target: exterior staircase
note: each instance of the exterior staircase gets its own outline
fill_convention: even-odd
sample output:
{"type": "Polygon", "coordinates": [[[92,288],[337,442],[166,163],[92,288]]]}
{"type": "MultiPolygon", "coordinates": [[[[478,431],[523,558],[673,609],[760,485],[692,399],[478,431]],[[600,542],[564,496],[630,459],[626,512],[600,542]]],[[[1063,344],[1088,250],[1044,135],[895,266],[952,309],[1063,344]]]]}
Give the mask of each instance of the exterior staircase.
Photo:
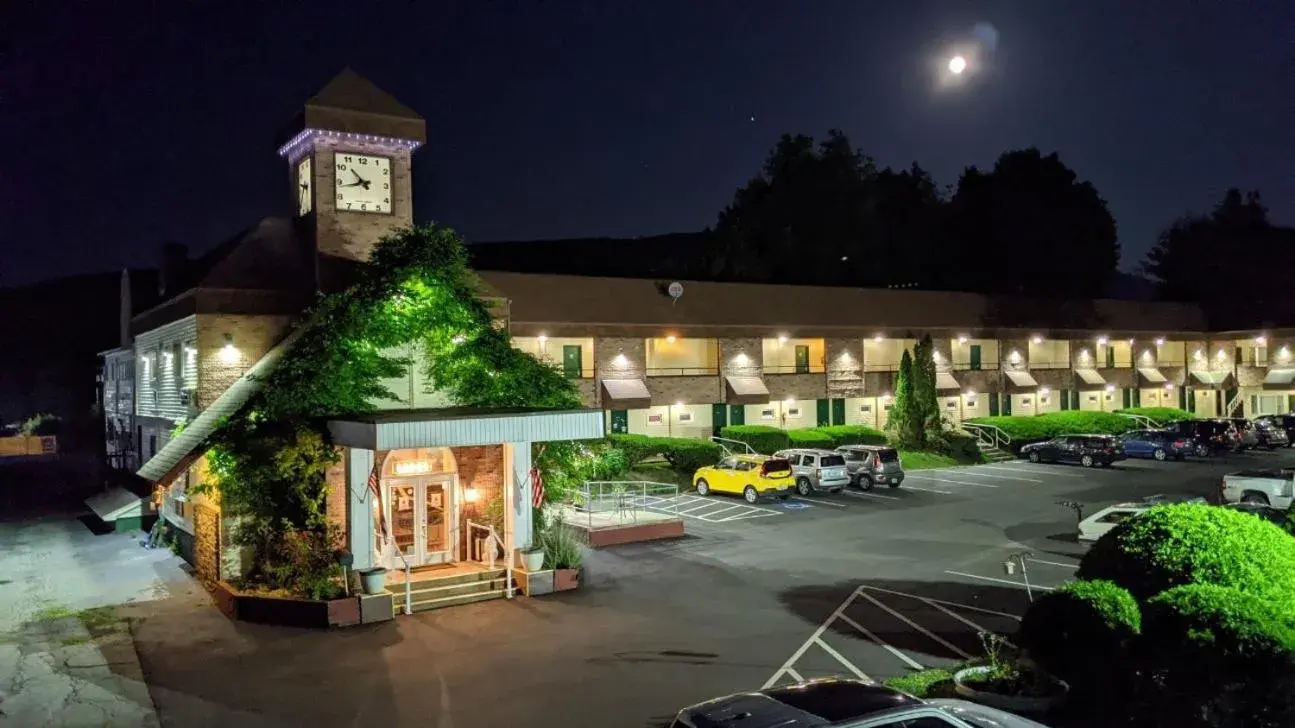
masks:
{"type": "Polygon", "coordinates": [[[985,463],[997,463],[1019,459],[1009,450],[1004,450],[977,440],[977,446],[985,463]]]}
{"type": "MultiPolygon", "coordinates": [[[[506,597],[507,581],[505,569],[499,568],[437,576],[432,571],[423,576],[415,572],[410,583],[412,612],[419,612],[506,597]]],[[[393,595],[393,607],[396,617],[403,613],[405,597],[404,583],[388,584],[386,590],[393,595]]]]}

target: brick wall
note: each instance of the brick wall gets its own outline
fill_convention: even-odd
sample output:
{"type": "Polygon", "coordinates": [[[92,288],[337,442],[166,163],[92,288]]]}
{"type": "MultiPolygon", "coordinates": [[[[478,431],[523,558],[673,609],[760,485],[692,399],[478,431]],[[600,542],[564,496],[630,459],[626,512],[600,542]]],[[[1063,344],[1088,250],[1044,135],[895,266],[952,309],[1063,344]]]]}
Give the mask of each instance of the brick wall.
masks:
{"type": "Polygon", "coordinates": [[[201,314],[197,317],[198,368],[197,407],[206,408],[235,381],[276,344],[286,336],[293,320],[291,316],[272,316],[201,314]],[[237,356],[231,360],[227,360],[224,350],[226,343],[225,335],[230,334],[237,356]]]}
{"type": "MultiPolygon", "coordinates": [[[[383,237],[396,229],[413,225],[411,173],[411,153],[408,149],[372,142],[356,142],[322,138],[316,141],[314,166],[315,211],[317,246],[321,253],[357,260],[367,260],[375,244],[383,237]],[[338,211],[335,204],[334,154],[349,152],[391,158],[392,213],[385,214],[338,211]]],[[[297,165],[294,161],[290,166],[294,171],[297,165]]]]}
{"type": "Polygon", "coordinates": [[[221,541],[220,512],[214,508],[204,505],[200,505],[195,508],[194,521],[194,570],[199,579],[206,584],[211,584],[221,579],[220,561],[221,541]]]}
{"type": "Polygon", "coordinates": [[[687,404],[697,404],[716,403],[722,401],[723,393],[723,385],[721,377],[712,376],[668,376],[648,377],[647,386],[652,396],[652,404],[656,406],[670,405],[681,402],[687,404]]]}
{"type": "Polygon", "coordinates": [[[349,502],[346,479],[347,466],[345,457],[339,457],[338,461],[329,467],[325,475],[327,488],[326,503],[326,511],[329,523],[338,526],[345,532],[349,530],[348,510],[349,502]]]}
{"type": "MultiPolygon", "coordinates": [[[[594,339],[594,364],[597,381],[604,379],[632,379],[645,377],[645,363],[646,355],[645,338],[607,337],[594,339]]],[[[602,391],[595,381],[597,404],[605,408],[612,408],[611,404],[602,402],[602,391]]]]}
{"type": "Polygon", "coordinates": [[[857,338],[839,339],[828,338],[825,342],[827,377],[827,394],[833,398],[862,396],[864,391],[864,383],[862,375],[863,357],[863,341],[857,338]]]}
{"type": "MultiPolygon", "coordinates": [[[[451,448],[456,462],[461,486],[465,492],[470,488],[475,489],[480,496],[472,503],[465,502],[460,509],[460,552],[465,558],[469,555],[466,520],[484,524],[486,512],[492,501],[503,496],[503,445],[451,448]]],[[[506,538],[503,532],[499,532],[500,539],[506,538]]]]}
{"type": "Polygon", "coordinates": [[[765,384],[770,394],[770,401],[779,401],[790,398],[798,400],[814,400],[826,397],[827,381],[824,374],[771,374],[764,377],[765,384]]]}

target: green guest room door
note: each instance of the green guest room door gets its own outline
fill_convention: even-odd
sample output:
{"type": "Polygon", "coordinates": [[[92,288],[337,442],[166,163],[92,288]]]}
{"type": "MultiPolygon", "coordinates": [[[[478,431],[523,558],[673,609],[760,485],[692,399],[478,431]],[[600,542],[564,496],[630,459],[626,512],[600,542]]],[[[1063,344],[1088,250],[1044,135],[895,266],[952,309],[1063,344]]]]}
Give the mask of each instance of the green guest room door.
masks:
{"type": "Polygon", "coordinates": [[[830,419],[830,404],[828,399],[818,399],[816,402],[816,427],[823,427],[831,424],[830,419]]]}
{"type": "Polygon", "coordinates": [[[613,434],[626,434],[628,431],[628,410],[610,410],[610,429],[613,434]]]}
{"type": "Polygon", "coordinates": [[[831,399],[831,421],[833,425],[846,425],[846,418],[845,399],[841,398],[831,399]]]}
{"type": "Polygon", "coordinates": [[[796,345],[794,350],[795,372],[798,374],[809,373],[810,369],[809,360],[809,347],[804,345],[796,345]]]}
{"type": "Polygon", "coordinates": [[[740,426],[745,424],[745,410],[743,405],[736,404],[730,405],[729,416],[729,424],[735,426],[740,426]]]}
{"type": "Polygon", "coordinates": [[[579,345],[564,345],[562,349],[563,357],[562,359],[563,371],[566,376],[570,378],[580,378],[582,374],[582,347],[579,345]]]}
{"type": "Polygon", "coordinates": [[[727,425],[728,406],[722,403],[712,404],[712,414],[713,436],[720,437],[722,429],[727,425]]]}

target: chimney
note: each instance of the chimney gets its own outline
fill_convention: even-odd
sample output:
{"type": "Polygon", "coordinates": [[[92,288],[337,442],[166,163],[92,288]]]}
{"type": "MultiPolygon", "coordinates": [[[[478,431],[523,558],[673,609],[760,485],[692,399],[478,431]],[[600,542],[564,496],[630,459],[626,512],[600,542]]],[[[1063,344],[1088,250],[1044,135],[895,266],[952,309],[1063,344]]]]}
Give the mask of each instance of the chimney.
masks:
{"type": "Polygon", "coordinates": [[[119,326],[120,346],[125,349],[131,345],[130,324],[133,314],[133,308],[130,278],[128,269],[123,269],[121,274],[119,294],[119,326]]]}
{"type": "Polygon", "coordinates": [[[159,270],[159,294],[165,297],[171,297],[181,292],[185,284],[186,270],[188,266],[188,247],[182,243],[167,242],[162,245],[162,258],[159,270]]]}

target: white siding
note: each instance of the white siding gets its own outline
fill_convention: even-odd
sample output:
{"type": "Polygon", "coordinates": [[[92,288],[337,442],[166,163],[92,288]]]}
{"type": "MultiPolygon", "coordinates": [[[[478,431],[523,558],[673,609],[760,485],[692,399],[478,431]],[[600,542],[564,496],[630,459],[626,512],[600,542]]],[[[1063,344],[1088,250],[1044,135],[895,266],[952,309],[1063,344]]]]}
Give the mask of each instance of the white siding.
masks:
{"type": "Polygon", "coordinates": [[[328,424],[336,444],[373,450],[384,450],[423,447],[489,445],[510,442],[543,442],[578,439],[598,439],[605,436],[603,412],[595,410],[437,419],[417,421],[372,423],[352,421],[333,421],[328,424]]]}
{"type": "Polygon", "coordinates": [[[191,316],[140,334],[136,339],[136,413],[141,416],[163,418],[176,421],[188,418],[192,393],[197,387],[197,369],[196,354],[188,353],[196,350],[196,317],[191,316]]]}

